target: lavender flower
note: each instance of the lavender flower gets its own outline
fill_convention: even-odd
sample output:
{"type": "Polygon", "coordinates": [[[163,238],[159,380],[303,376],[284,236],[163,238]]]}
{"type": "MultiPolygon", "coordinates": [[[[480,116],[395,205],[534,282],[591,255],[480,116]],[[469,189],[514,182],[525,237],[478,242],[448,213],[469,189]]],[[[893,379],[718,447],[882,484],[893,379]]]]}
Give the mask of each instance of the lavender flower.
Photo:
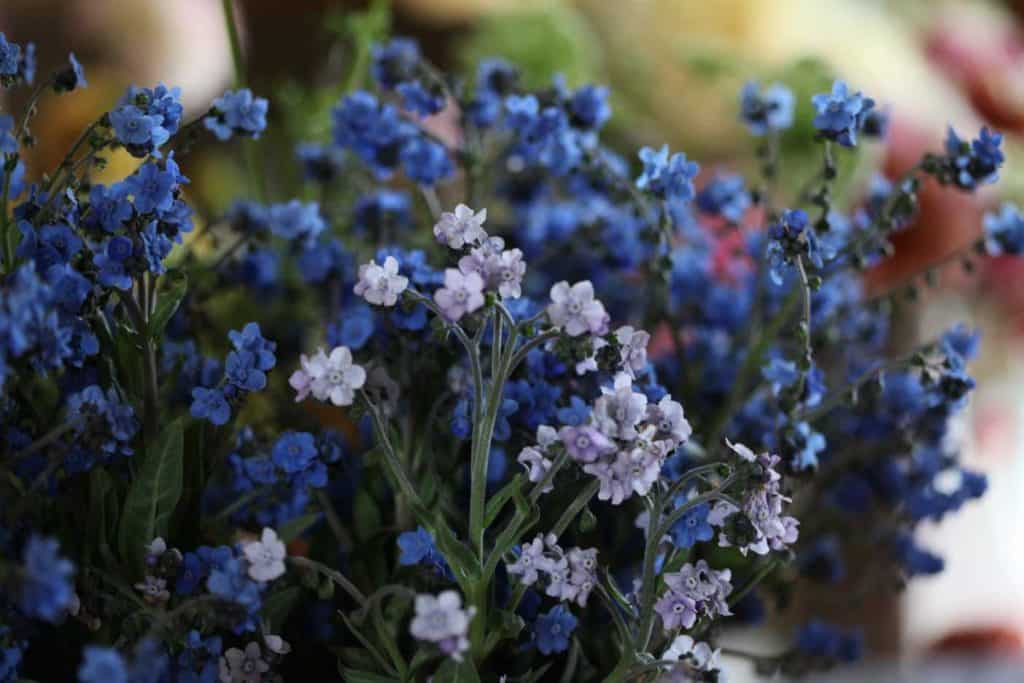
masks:
{"type": "Polygon", "coordinates": [[[399,274],[399,262],[392,256],[388,256],[384,261],[383,265],[379,265],[373,260],[366,264],[360,266],[358,273],[358,280],[354,287],[355,294],[362,297],[371,304],[389,307],[394,306],[397,302],[398,296],[408,287],[408,278],[399,274]]]}
{"type": "Polygon", "coordinates": [[[647,346],[650,340],[650,334],[643,330],[638,330],[630,326],[622,326],[615,331],[615,337],[620,346],[621,370],[634,377],[647,366],[647,346]]]}
{"type": "Polygon", "coordinates": [[[667,588],[654,607],[662,618],[665,631],[671,631],[679,627],[690,628],[700,616],[714,617],[731,615],[726,598],[732,592],[731,571],[727,569],[719,571],[710,568],[705,560],[699,560],[696,564],[687,563],[678,572],[665,574],[663,578],[667,588]]]}
{"type": "Polygon", "coordinates": [[[453,322],[457,322],[466,314],[474,312],[484,305],[484,298],[483,294],[484,282],[479,273],[471,272],[467,274],[455,269],[446,269],[444,276],[444,287],[438,289],[433,296],[435,300],[447,319],[453,322]]]}
{"type": "Polygon", "coordinates": [[[446,590],[436,596],[425,594],[417,595],[414,603],[415,614],[410,626],[410,632],[415,639],[436,643],[442,651],[456,661],[462,661],[463,655],[469,648],[468,631],[469,624],[476,611],[474,607],[463,609],[461,596],[454,590],[446,590]]]}
{"type": "Polygon", "coordinates": [[[317,400],[325,402],[329,400],[336,406],[348,406],[354,402],[354,393],[365,385],[367,374],[363,367],[353,363],[351,352],[347,347],[338,346],[328,355],[321,349],[311,358],[302,355],[300,359],[302,367],[290,376],[289,383],[297,392],[296,401],[304,400],[311,392],[317,400]]]}
{"type": "Polygon", "coordinates": [[[461,249],[465,246],[477,245],[488,236],[482,226],[488,216],[486,207],[475,213],[471,208],[463,204],[458,204],[453,212],[443,212],[434,227],[433,232],[438,242],[456,250],[461,249]]]}
{"type": "Polygon", "coordinates": [[[547,309],[548,317],[553,325],[564,329],[569,336],[575,337],[586,333],[598,335],[606,334],[609,318],[602,303],[594,298],[594,291],[590,280],[577,283],[571,286],[565,281],[557,283],[550,290],[551,303],[547,309]]]}
{"type": "Polygon", "coordinates": [[[588,425],[580,426],[564,426],[559,431],[559,437],[564,444],[571,457],[578,462],[585,463],[592,463],[600,457],[615,450],[614,444],[602,433],[595,427],[588,425]]]}
{"type": "Polygon", "coordinates": [[[499,254],[488,258],[484,265],[484,273],[486,277],[488,288],[497,289],[503,299],[513,299],[521,297],[521,284],[526,272],[526,267],[521,250],[517,249],[503,251],[499,254]]]}
{"type": "Polygon", "coordinates": [[[589,596],[597,582],[596,567],[597,549],[572,548],[566,553],[557,543],[557,538],[552,534],[545,536],[538,534],[531,542],[522,546],[517,562],[506,565],[507,572],[512,576],[518,576],[521,584],[531,586],[543,579],[545,586],[544,594],[562,601],[572,601],[582,607],[586,606],[589,596]]]}
{"type": "Polygon", "coordinates": [[[263,679],[263,674],[270,670],[270,666],[262,657],[262,653],[259,644],[251,641],[246,647],[244,651],[237,648],[229,648],[220,659],[220,669],[219,678],[222,683],[260,683],[263,679]]]}
{"type": "MultiPolygon", "coordinates": [[[[542,481],[550,469],[553,463],[548,457],[549,451],[553,444],[559,441],[559,434],[553,427],[546,425],[539,425],[536,437],[537,445],[522,448],[516,460],[526,468],[529,481],[536,483],[542,481]]],[[[553,489],[553,484],[549,483],[542,489],[542,493],[547,493],[553,489]]]]}
{"type": "Polygon", "coordinates": [[[629,441],[635,439],[638,433],[636,428],[645,415],[647,407],[647,398],[644,394],[633,391],[632,378],[623,372],[615,376],[613,388],[602,387],[602,396],[595,401],[593,415],[598,428],[608,437],[629,441]]]}

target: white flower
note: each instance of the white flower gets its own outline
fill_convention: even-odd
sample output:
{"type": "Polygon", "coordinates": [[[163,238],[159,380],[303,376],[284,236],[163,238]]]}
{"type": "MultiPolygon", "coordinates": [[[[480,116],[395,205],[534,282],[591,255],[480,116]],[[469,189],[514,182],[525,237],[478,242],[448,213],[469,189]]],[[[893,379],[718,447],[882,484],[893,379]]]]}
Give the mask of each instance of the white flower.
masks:
{"type": "Polygon", "coordinates": [[[489,257],[484,264],[484,270],[489,288],[496,288],[504,300],[521,297],[521,284],[526,272],[526,267],[521,250],[517,249],[511,249],[489,257]]]}
{"type": "Polygon", "coordinates": [[[488,236],[482,226],[488,216],[486,207],[475,213],[471,208],[463,204],[458,204],[453,212],[444,212],[432,230],[438,242],[446,245],[453,249],[461,249],[464,245],[476,245],[488,236]]]}
{"type": "Polygon", "coordinates": [[[313,395],[321,401],[330,400],[335,406],[348,406],[354,402],[354,392],[364,386],[366,379],[366,373],[363,367],[353,363],[351,352],[346,346],[339,346],[332,350],[327,357],[322,351],[315,359],[316,363],[311,388],[313,395]]]}
{"type": "Polygon", "coordinates": [[[264,636],[264,643],[268,650],[278,655],[285,655],[292,651],[289,643],[279,636],[277,635],[268,634],[264,636]]]}
{"type": "Polygon", "coordinates": [[[243,552],[249,564],[248,574],[253,580],[261,583],[271,581],[285,574],[285,567],[286,549],[284,543],[278,539],[276,532],[270,528],[264,528],[262,533],[261,540],[257,542],[250,542],[244,545],[243,552]]]}
{"type": "Polygon", "coordinates": [[[270,669],[269,665],[263,660],[259,645],[255,642],[250,642],[243,651],[237,648],[229,648],[221,658],[219,664],[219,676],[221,683],[261,683],[264,674],[270,669]]]}
{"type": "Polygon", "coordinates": [[[465,315],[475,311],[484,305],[483,289],[484,285],[482,277],[476,272],[465,273],[450,268],[445,270],[444,279],[444,287],[438,289],[434,294],[434,298],[446,318],[455,323],[465,315]]]}
{"type": "Polygon", "coordinates": [[[643,330],[637,330],[630,326],[622,326],[616,330],[615,335],[620,347],[621,369],[634,377],[647,366],[647,346],[650,340],[650,334],[643,330]]]}
{"type": "Polygon", "coordinates": [[[463,609],[461,596],[456,591],[446,590],[436,596],[425,594],[417,595],[414,605],[415,613],[410,626],[410,632],[415,639],[437,643],[441,650],[457,661],[461,661],[463,653],[468,650],[469,644],[467,636],[470,621],[475,613],[475,608],[471,607],[463,609]]]}
{"type": "Polygon", "coordinates": [[[388,256],[384,261],[383,265],[379,265],[373,260],[366,264],[360,266],[358,273],[358,280],[354,287],[355,294],[362,297],[371,304],[389,307],[396,305],[398,297],[408,286],[408,278],[399,274],[399,262],[392,256],[388,256]]]}
{"type": "Polygon", "coordinates": [[[666,394],[656,405],[648,405],[647,418],[656,428],[659,436],[670,438],[677,446],[687,441],[692,433],[692,428],[684,415],[683,407],[666,394]]]}
{"type": "Polygon", "coordinates": [[[568,335],[573,337],[588,333],[596,335],[604,335],[607,331],[609,317],[602,303],[594,298],[593,286],[590,281],[582,281],[571,286],[565,281],[554,284],[550,291],[551,303],[547,309],[549,319],[554,326],[563,328],[568,335]]]}
{"type": "Polygon", "coordinates": [[[598,428],[609,437],[630,441],[635,439],[638,433],[636,427],[645,415],[647,407],[647,398],[645,394],[633,391],[632,378],[625,373],[620,373],[615,377],[613,388],[602,387],[602,396],[595,401],[593,415],[598,428]]]}

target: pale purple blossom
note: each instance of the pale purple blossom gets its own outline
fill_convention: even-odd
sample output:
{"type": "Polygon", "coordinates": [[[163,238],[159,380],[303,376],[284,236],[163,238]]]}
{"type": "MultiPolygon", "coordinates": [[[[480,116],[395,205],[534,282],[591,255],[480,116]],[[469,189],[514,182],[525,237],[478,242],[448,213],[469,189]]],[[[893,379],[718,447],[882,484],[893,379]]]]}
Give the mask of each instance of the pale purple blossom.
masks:
{"type": "Polygon", "coordinates": [[[167,602],[170,598],[170,593],[167,587],[167,583],[165,579],[156,577],[151,575],[146,575],[143,581],[135,584],[135,589],[140,592],[147,603],[154,605],[159,605],[167,602]]]}
{"type": "Polygon", "coordinates": [[[371,304],[389,307],[396,305],[399,294],[405,291],[408,285],[408,278],[399,274],[399,262],[392,256],[388,256],[384,261],[383,265],[379,265],[373,260],[359,267],[358,280],[354,287],[355,294],[362,297],[371,304]]]}
{"type": "Polygon", "coordinates": [[[647,346],[650,340],[650,334],[643,330],[637,330],[630,326],[622,326],[615,331],[616,340],[620,346],[620,353],[621,369],[633,378],[647,366],[647,346]]]}
{"type": "Polygon", "coordinates": [[[666,395],[655,405],[649,405],[647,409],[647,421],[655,426],[660,437],[671,439],[676,446],[686,442],[692,434],[692,427],[686,419],[682,405],[673,400],[670,396],[666,395]]]}
{"type": "MultiPolygon", "coordinates": [[[[721,667],[720,659],[721,649],[713,649],[708,643],[695,641],[692,637],[685,635],[678,635],[660,658],[664,662],[677,662],[668,668],[659,679],[659,683],[695,683],[711,679],[707,674],[720,671],[721,667]]],[[[722,680],[721,674],[716,680],[722,680]]]]}
{"type": "Polygon", "coordinates": [[[505,566],[511,576],[518,576],[520,583],[530,587],[543,579],[545,594],[561,601],[572,601],[582,607],[586,606],[589,596],[597,583],[597,552],[596,548],[584,549],[575,547],[566,552],[558,545],[556,537],[552,534],[545,537],[539,533],[532,542],[522,545],[517,562],[505,566]]]}
{"type": "Polygon", "coordinates": [[[438,289],[434,295],[434,299],[447,319],[453,322],[457,322],[466,314],[474,312],[484,305],[484,297],[483,293],[484,283],[482,278],[477,272],[464,273],[452,268],[445,270],[444,279],[444,287],[438,289]]]}
{"type": "MultiPolygon", "coordinates": [[[[549,448],[559,440],[558,433],[554,428],[548,425],[540,425],[537,430],[536,446],[529,446],[522,449],[516,460],[526,468],[529,481],[537,483],[543,480],[552,466],[552,461],[548,456],[549,448]]],[[[547,493],[553,489],[553,483],[549,482],[540,492],[547,493]]]]}
{"type": "Polygon", "coordinates": [[[350,351],[347,347],[339,346],[332,350],[328,356],[322,348],[310,358],[304,355],[300,357],[301,368],[292,374],[289,380],[290,385],[297,391],[296,401],[303,401],[310,393],[319,401],[329,401],[337,406],[348,406],[354,402],[355,392],[364,386],[367,376],[365,369],[354,362],[350,351]]]}
{"type": "Polygon", "coordinates": [[[637,435],[636,427],[645,415],[647,406],[647,398],[645,394],[633,391],[632,378],[625,373],[619,373],[615,378],[613,388],[602,387],[602,396],[597,399],[594,406],[594,418],[599,429],[609,437],[629,441],[635,439],[637,435]]]}
{"type": "Polygon", "coordinates": [[[727,601],[728,595],[732,592],[731,571],[727,569],[720,571],[710,568],[705,560],[700,560],[695,564],[686,563],[678,572],[664,574],[666,589],[655,605],[656,610],[661,617],[666,631],[671,631],[680,627],[689,628],[702,616],[714,617],[731,614],[727,601]]]}
{"type": "Polygon", "coordinates": [[[275,531],[270,528],[263,528],[261,540],[246,543],[243,547],[243,553],[248,563],[248,576],[259,583],[265,583],[278,578],[285,573],[285,559],[287,555],[285,545],[278,537],[275,531]]]}
{"type": "Polygon", "coordinates": [[[485,239],[476,247],[459,259],[458,266],[459,270],[466,274],[476,273],[486,280],[488,262],[496,258],[504,251],[505,245],[503,238],[496,236],[490,236],[485,239]]]}
{"type": "MultiPolygon", "coordinates": [[[[799,522],[796,518],[783,514],[785,507],[791,499],[782,494],[780,487],[781,476],[775,468],[781,460],[778,456],[766,453],[757,454],[742,444],[734,444],[727,441],[728,446],[743,460],[760,466],[763,482],[760,487],[747,491],[741,504],[742,509],[726,501],[717,501],[708,515],[708,523],[717,527],[724,527],[729,517],[742,511],[750,521],[756,533],[752,541],[738,549],[745,555],[750,552],[760,555],[784,549],[797,541],[799,534],[799,522]]],[[[724,548],[732,545],[724,530],[719,535],[719,545],[724,548]]]]}
{"type": "Polygon", "coordinates": [[[415,613],[410,626],[410,633],[415,639],[436,643],[442,651],[456,661],[462,661],[463,654],[469,649],[468,632],[469,624],[475,613],[475,607],[462,608],[462,597],[455,590],[446,590],[436,596],[428,594],[420,594],[416,596],[414,604],[415,613]]]}
{"type": "Polygon", "coordinates": [[[615,446],[608,437],[591,425],[581,425],[579,426],[563,426],[559,431],[559,437],[570,455],[575,461],[583,463],[592,463],[602,456],[615,450],[615,446]]]}
{"type": "Polygon", "coordinates": [[[264,635],[264,643],[268,650],[277,655],[282,656],[291,652],[291,645],[280,636],[271,634],[264,635]]]}
{"type": "Polygon", "coordinates": [[[487,214],[486,208],[474,213],[472,209],[461,203],[456,206],[454,212],[443,212],[434,227],[433,232],[438,242],[456,250],[477,244],[484,240],[487,236],[482,226],[486,220],[487,214]]]}
{"type": "Polygon", "coordinates": [[[594,297],[594,290],[590,281],[581,281],[571,286],[565,281],[554,284],[550,291],[551,303],[547,309],[548,317],[553,325],[564,329],[569,336],[575,337],[584,334],[602,335],[607,332],[609,317],[602,303],[594,297]]]}
{"type": "Polygon", "coordinates": [[[222,683],[260,683],[263,678],[263,674],[270,670],[269,664],[263,660],[259,644],[251,641],[246,647],[244,651],[237,648],[229,648],[221,658],[219,664],[219,678],[222,683]]]}
{"type": "Polygon", "coordinates": [[[512,299],[521,297],[521,286],[526,270],[526,264],[523,260],[523,252],[518,249],[504,250],[499,254],[488,257],[484,264],[484,274],[486,278],[488,288],[497,290],[503,299],[512,299]]]}

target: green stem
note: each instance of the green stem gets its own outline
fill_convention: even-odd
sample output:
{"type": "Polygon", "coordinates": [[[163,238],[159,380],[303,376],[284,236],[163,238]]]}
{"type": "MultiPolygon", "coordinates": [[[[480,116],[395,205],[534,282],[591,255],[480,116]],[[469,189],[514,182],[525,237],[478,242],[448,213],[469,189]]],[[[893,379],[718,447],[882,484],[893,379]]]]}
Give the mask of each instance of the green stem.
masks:
{"type": "Polygon", "coordinates": [[[304,568],[312,570],[330,579],[338,585],[362,607],[366,607],[368,603],[366,596],[348,579],[344,575],[339,572],[311,559],[299,556],[292,556],[288,558],[291,563],[304,568]]]}
{"type": "Polygon", "coordinates": [[[371,415],[377,440],[380,444],[385,456],[384,460],[399,488],[399,493],[407,498],[417,509],[422,509],[422,502],[390,440],[387,427],[377,407],[365,392],[360,392],[371,415]]]}
{"type": "Polygon", "coordinates": [[[234,70],[235,87],[243,87],[246,82],[244,61],[237,27],[233,0],[222,0],[223,16],[231,50],[234,70]]]}
{"type": "Polygon", "coordinates": [[[551,532],[557,537],[560,537],[576,517],[597,493],[600,487],[600,482],[595,479],[586,486],[569,505],[552,528],[551,532]]]}

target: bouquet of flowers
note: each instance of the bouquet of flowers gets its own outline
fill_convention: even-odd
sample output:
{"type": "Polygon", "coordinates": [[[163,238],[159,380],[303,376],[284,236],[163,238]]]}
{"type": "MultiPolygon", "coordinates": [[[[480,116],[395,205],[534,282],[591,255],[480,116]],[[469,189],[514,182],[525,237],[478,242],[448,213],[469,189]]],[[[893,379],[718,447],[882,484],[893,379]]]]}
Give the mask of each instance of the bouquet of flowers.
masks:
{"type": "MultiPolygon", "coordinates": [[[[58,168],[30,179],[22,159],[38,98],[87,86],[77,59],[44,81],[35,75],[34,48],[0,36],[0,80],[7,89],[37,85],[20,117],[0,113],[0,549],[0,678],[100,682],[334,680],[354,681],[723,681],[730,657],[753,659],[760,671],[799,674],[859,657],[860,633],[803,615],[790,649],[752,654],[721,645],[730,625],[782,618],[798,581],[840,582],[855,555],[859,579],[843,593],[896,587],[909,577],[941,571],[943,561],[913,540],[919,521],[940,518],[985,492],[985,477],[960,467],[948,426],[974,386],[965,366],[978,350],[978,334],[961,326],[917,349],[895,349],[890,333],[894,296],[866,296],[858,273],[890,254],[889,236],[909,223],[922,182],[968,193],[997,179],[1001,136],[985,129],[969,142],[955,134],[898,181],[874,180],[862,196],[837,198],[840,159],[885,133],[886,118],[872,100],[842,83],[802,103],[783,84],[745,86],[738,111],[755,142],[761,172],[752,179],[721,171],[696,183],[698,164],[665,147],[620,155],[600,141],[612,109],[603,87],[524,89],[513,65],[497,59],[481,63],[474,81],[442,74],[405,38],[382,42],[366,54],[373,85],[345,93],[331,112],[330,137],[295,147],[304,182],[298,196],[268,200],[265,184],[219,213],[189,205],[185,167],[195,145],[261,137],[269,103],[239,84],[186,123],[177,88],[134,87],[82,133],[58,168]],[[779,151],[798,107],[810,109],[822,166],[811,178],[792,178],[779,151]],[[126,150],[140,165],[119,183],[99,184],[92,175],[113,150],[126,150]]],[[[1024,214],[1009,204],[985,219],[985,236],[957,259],[1024,252],[1024,214]]]]}

